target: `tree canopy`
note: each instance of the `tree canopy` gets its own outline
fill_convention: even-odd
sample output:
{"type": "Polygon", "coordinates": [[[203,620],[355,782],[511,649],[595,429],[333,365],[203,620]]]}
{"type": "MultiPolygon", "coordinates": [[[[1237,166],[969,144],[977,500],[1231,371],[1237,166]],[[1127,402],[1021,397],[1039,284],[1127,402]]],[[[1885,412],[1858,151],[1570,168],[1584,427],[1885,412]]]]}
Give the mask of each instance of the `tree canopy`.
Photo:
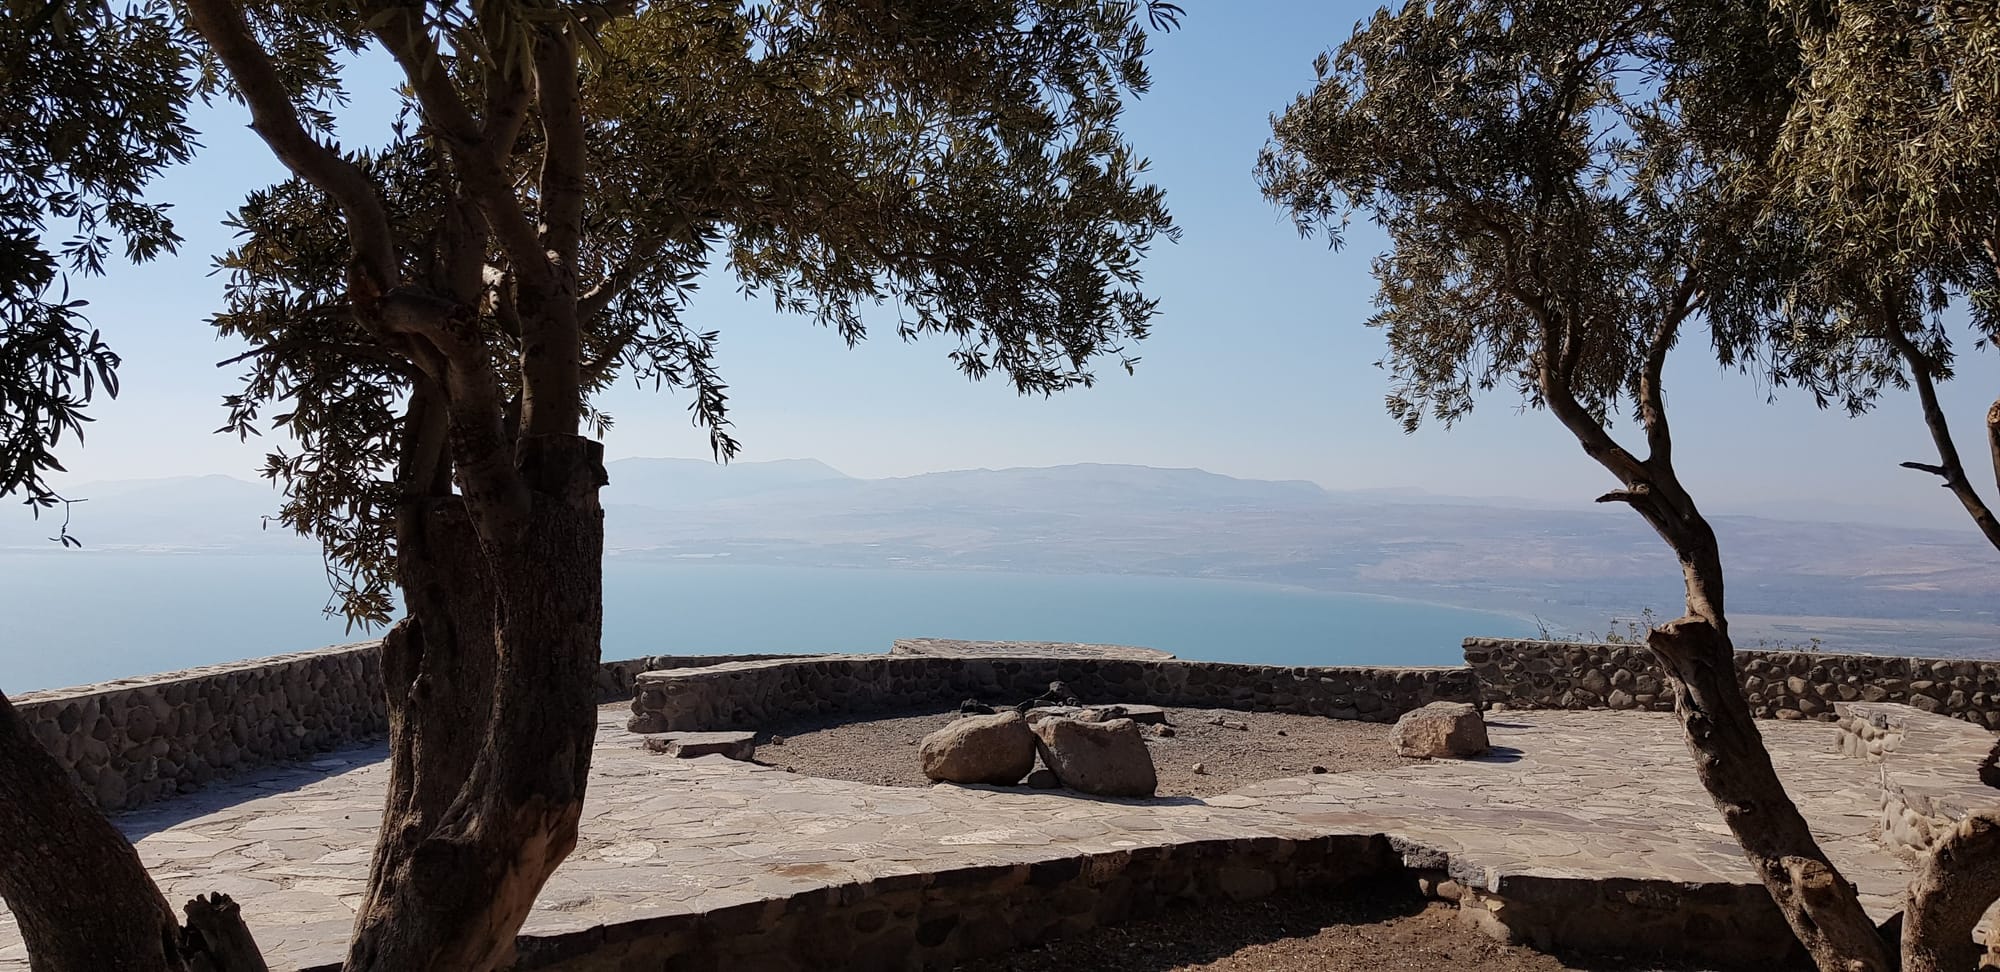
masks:
{"type": "Polygon", "coordinates": [[[1664,381],[1666,358],[1695,328],[1705,327],[1712,352],[1724,366],[1764,368],[1789,273],[1801,254],[1798,230],[1743,204],[1732,163],[1775,134],[1760,104],[1732,104],[1722,81],[1765,78],[1785,65],[1750,27],[1763,19],[1755,6],[1684,0],[1437,0],[1379,12],[1318,67],[1319,83],[1277,118],[1257,172],[1267,195],[1292,213],[1302,231],[1341,232],[1356,212],[1384,226],[1391,249],[1375,259],[1377,325],[1387,334],[1391,413],[1410,431],[1429,418],[1451,424],[1473,408],[1476,393],[1504,387],[1555,417],[1620,485],[1599,500],[1629,504],[1661,535],[1681,562],[1687,615],[1653,629],[1647,640],[1664,665],[1700,780],[1804,946],[1823,970],[1888,969],[1891,963],[1876,930],[1782,787],[1736,681],[1719,540],[1676,470],[1664,381]],[[1614,434],[1614,423],[1629,408],[1637,435],[1614,434]]]}
{"type": "MultiPolygon", "coordinates": [[[[1159,189],[1141,181],[1145,165],[1118,134],[1123,92],[1145,90],[1145,22],[1177,10],[1075,0],[752,4],[712,0],[613,10],[504,4],[475,13],[456,6],[245,6],[245,38],[286,56],[271,63],[307,134],[330,137],[334,120],[316,107],[338,96],[338,60],[373,32],[412,75],[408,112],[392,144],[341,156],[379,203],[379,245],[398,282],[463,306],[511,425],[522,406],[522,281],[539,261],[535,232],[564,234],[575,249],[582,400],[557,404],[608,425],[589,397],[621,377],[689,391],[689,409],[720,457],[733,455],[726,385],[714,366],[718,335],[687,302],[698,276],[717,263],[779,311],[807,316],[857,342],[877,318],[905,338],[945,336],[955,366],[973,379],[998,371],[1023,393],[1047,393],[1090,382],[1098,358],[1129,364],[1156,308],[1137,288],[1139,259],[1158,236],[1174,232],[1159,189]],[[521,25],[552,17],[585,25],[574,63],[573,146],[552,146],[546,131],[558,106],[527,103],[516,76],[533,68],[534,42],[521,25]],[[472,239],[471,222],[487,223],[491,238],[472,239]]],[[[256,347],[227,427],[248,435],[268,416],[298,439],[296,451],[273,451],[265,472],[286,487],[285,522],[325,541],[349,617],[385,620],[394,547],[388,475],[404,431],[402,404],[419,361],[350,314],[353,220],[346,204],[304,177],[253,194],[234,218],[242,239],[221,262],[229,273],[228,305],[215,324],[256,347]]]]}
{"type": "Polygon", "coordinates": [[[170,250],[179,242],[164,206],[141,198],[147,182],[166,167],[190,159],[195,135],[186,123],[192,61],[166,0],[147,0],[117,10],[102,0],[9,0],[0,21],[0,497],[20,492],[37,511],[62,501],[48,477],[62,468],[56,452],[67,440],[81,439],[88,401],[99,392],[116,395],[118,358],[68,293],[69,274],[100,275],[116,251],[137,262],[170,250]]]}

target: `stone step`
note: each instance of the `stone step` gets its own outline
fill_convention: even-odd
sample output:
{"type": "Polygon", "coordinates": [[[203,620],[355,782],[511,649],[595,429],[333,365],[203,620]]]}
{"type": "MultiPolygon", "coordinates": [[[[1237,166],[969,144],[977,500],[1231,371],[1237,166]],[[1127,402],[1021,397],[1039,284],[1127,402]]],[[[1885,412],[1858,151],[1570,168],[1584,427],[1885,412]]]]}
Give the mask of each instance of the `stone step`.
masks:
{"type": "Polygon", "coordinates": [[[710,732],[681,732],[640,734],[640,747],[675,758],[688,759],[710,755],[720,755],[732,760],[751,761],[756,750],[755,733],[747,731],[714,731],[710,732]]]}

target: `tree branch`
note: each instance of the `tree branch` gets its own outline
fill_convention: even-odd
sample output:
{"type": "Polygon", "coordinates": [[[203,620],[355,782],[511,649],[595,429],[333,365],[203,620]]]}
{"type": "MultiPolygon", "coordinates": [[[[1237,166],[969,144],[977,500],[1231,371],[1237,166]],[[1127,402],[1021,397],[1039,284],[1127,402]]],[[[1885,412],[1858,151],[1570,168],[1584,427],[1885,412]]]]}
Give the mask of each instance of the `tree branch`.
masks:
{"type": "Polygon", "coordinates": [[[1663,396],[1662,377],[1666,359],[1677,338],[1678,329],[1693,309],[1697,290],[1694,273],[1690,271],[1675,291],[1659,325],[1649,341],[1639,380],[1640,418],[1647,438],[1649,463],[1672,464],[1672,438],[1663,396]]]}
{"type": "Polygon", "coordinates": [[[192,23],[229,72],[252,115],[252,127],[287,168],[333,198],[347,223],[356,268],[367,287],[358,296],[365,300],[391,289],[399,277],[399,264],[395,243],[384,204],[373,185],[359,167],[308,133],[275,68],[234,0],[188,0],[187,9],[192,23]]]}
{"type": "Polygon", "coordinates": [[[577,301],[579,280],[578,255],[582,233],[587,157],[577,70],[577,38],[565,25],[544,28],[534,40],[535,91],[544,142],[538,193],[542,218],[540,244],[552,280],[533,290],[521,316],[522,431],[529,435],[569,435],[578,432],[582,406],[582,340],[577,301]]]}
{"type": "MultiPolygon", "coordinates": [[[[398,5],[377,12],[389,14],[372,32],[399,64],[415,95],[426,126],[444,143],[458,175],[485,216],[489,231],[523,278],[543,283],[550,271],[531,222],[526,215],[505,167],[512,149],[512,138],[504,145],[489,144],[487,135],[506,136],[504,124],[489,131],[476,121],[460,95],[418,8],[398,5]]],[[[516,78],[513,83],[524,86],[527,80],[516,78]]]]}
{"type": "MultiPolygon", "coordinates": [[[[1944,411],[1937,396],[1934,377],[1934,364],[1903,331],[1900,322],[1884,309],[1882,337],[1908,366],[1918,392],[1925,423],[1940,457],[1937,465],[1906,462],[1902,466],[1940,476],[1990,543],[2000,549],[2000,522],[1970,483],[1963,466],[1944,411]]],[[[1994,440],[1993,411],[1988,412],[1989,448],[2000,444],[1994,440]]],[[[2000,468],[2000,452],[1995,452],[1996,468],[2000,468]]]]}

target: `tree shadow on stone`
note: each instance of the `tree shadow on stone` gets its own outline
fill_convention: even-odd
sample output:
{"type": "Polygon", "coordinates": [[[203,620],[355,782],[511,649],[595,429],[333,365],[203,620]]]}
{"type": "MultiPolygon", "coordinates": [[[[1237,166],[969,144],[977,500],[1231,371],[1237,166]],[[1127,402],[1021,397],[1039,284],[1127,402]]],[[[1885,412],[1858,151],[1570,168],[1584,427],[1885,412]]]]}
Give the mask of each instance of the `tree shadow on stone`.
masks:
{"type": "Polygon", "coordinates": [[[1160,972],[1227,961],[1222,967],[1271,970],[1482,969],[1504,972],[1659,970],[1717,969],[1713,964],[1649,960],[1630,956],[1551,955],[1501,943],[1460,922],[1451,905],[1421,897],[1412,876],[1406,873],[1326,888],[1297,891],[1245,902],[1206,900],[1176,904],[1152,915],[958,965],[960,972],[1160,972]]]}
{"type": "MultiPolygon", "coordinates": [[[[359,770],[387,760],[387,746],[380,742],[360,747],[344,748],[298,761],[257,767],[235,774],[221,776],[189,793],[181,794],[112,815],[112,823],[133,842],[195,819],[249,802],[300,790],[335,776],[359,770]]],[[[376,810],[380,800],[373,796],[362,802],[371,810],[376,810]]]]}

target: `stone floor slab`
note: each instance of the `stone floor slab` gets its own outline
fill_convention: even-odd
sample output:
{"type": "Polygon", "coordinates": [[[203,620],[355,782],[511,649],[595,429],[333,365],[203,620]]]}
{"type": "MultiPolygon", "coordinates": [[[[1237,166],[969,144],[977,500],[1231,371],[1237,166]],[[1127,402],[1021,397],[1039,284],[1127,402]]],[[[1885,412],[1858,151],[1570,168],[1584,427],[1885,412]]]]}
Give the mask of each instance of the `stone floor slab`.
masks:
{"type": "MultiPolygon", "coordinates": [[[[1505,712],[1488,725],[1494,753],[1475,760],[1440,760],[1394,769],[1267,781],[1214,799],[1099,800],[1058,793],[973,787],[894,788],[806,777],[714,756],[679,761],[645,752],[623,728],[626,709],[604,707],[579,847],[546,888],[523,933],[537,935],[715,909],[858,881],[983,865],[1033,863],[1124,849],[1243,837],[1386,834],[1413,853],[1437,855],[1465,879],[1502,893],[1510,880],[1628,878],[1748,884],[1754,878],[1695,778],[1677,726],[1669,715],[1598,712],[1505,712]]],[[[172,901],[220,890],[237,896],[276,970],[336,964],[365,879],[387,769],[377,746],[239,780],[117,818],[172,901]]],[[[1875,841],[1880,768],[1836,753],[1836,728],[1828,723],[1760,723],[1781,772],[1830,853],[1879,918],[1894,909],[1910,868],[1875,841]]],[[[0,911],[0,971],[27,968],[16,925],[0,911]]]]}

